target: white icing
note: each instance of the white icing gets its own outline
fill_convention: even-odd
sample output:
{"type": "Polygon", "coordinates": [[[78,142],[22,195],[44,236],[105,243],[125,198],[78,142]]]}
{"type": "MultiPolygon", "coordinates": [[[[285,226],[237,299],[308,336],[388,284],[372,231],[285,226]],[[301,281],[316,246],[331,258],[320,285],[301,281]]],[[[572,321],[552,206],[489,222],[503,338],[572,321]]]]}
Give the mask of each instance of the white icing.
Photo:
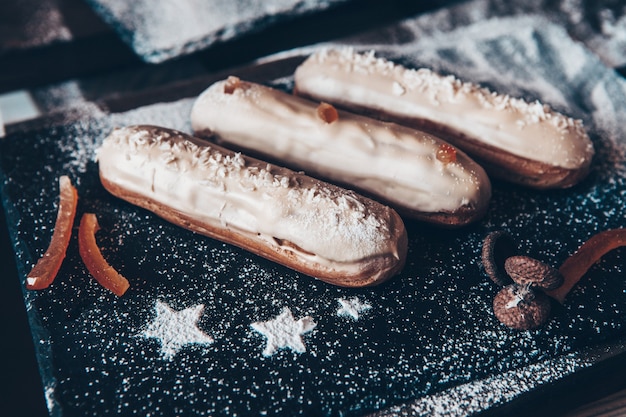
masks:
{"type": "Polygon", "coordinates": [[[522,157],[569,169],[575,169],[588,165],[594,153],[592,144],[580,121],[565,116],[538,102],[529,103],[523,100],[495,93],[471,83],[463,82],[453,76],[443,76],[426,69],[408,69],[381,58],[375,57],[373,53],[359,54],[348,48],[339,50],[323,50],[310,56],[295,72],[296,89],[305,95],[347,106],[357,106],[387,113],[397,117],[423,119],[451,127],[475,139],[522,157]]]}
{"type": "Polygon", "coordinates": [[[354,193],[313,179],[304,175],[235,153],[175,131],[152,127],[132,126],[114,130],[104,141],[98,152],[100,175],[129,192],[138,194],[211,226],[223,228],[276,247],[280,245],[281,240],[289,241],[300,248],[287,248],[317,264],[350,272],[358,272],[360,260],[390,255],[398,259],[402,224],[394,224],[392,230],[390,217],[396,216],[392,210],[354,193]]]}
{"type": "Polygon", "coordinates": [[[429,213],[454,212],[465,206],[478,210],[484,208],[490,198],[490,182],[482,168],[459,151],[455,162],[445,163],[437,159],[437,153],[443,142],[434,136],[408,128],[340,111],[338,119],[328,124],[318,116],[316,103],[260,85],[241,81],[239,87],[230,93],[225,92],[225,80],[208,87],[195,102],[191,115],[192,127],[197,132],[211,132],[223,141],[285,161],[298,168],[331,180],[349,184],[372,195],[378,196],[400,209],[429,213]]]}

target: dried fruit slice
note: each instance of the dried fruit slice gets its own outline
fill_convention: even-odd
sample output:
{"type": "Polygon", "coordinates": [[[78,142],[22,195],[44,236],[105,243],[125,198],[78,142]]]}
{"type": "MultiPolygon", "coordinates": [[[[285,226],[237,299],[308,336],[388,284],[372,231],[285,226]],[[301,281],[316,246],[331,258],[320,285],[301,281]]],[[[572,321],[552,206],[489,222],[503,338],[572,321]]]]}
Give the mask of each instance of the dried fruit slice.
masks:
{"type": "Polygon", "coordinates": [[[596,262],[604,255],[612,250],[626,245],[626,228],[619,228],[603,231],[593,236],[587,241],[573,254],[563,263],[559,269],[564,278],[564,283],[558,288],[552,291],[545,292],[562,304],[570,290],[577,284],[580,279],[588,270],[596,262]]]}
{"type": "Polygon", "coordinates": [[[457,158],[457,151],[453,146],[446,143],[442,143],[437,150],[436,155],[437,160],[447,165],[447,164],[456,162],[457,158]]]}
{"type": "Polygon", "coordinates": [[[47,288],[54,280],[66,255],[67,248],[71,237],[73,223],[75,218],[78,198],[77,191],[68,176],[61,176],[59,179],[59,205],[53,233],[50,243],[46,251],[27,276],[26,283],[26,288],[30,290],[39,290],[47,288]]]}
{"type": "Polygon", "coordinates": [[[91,213],[85,213],[82,217],[80,222],[78,238],[80,256],[91,275],[103,286],[119,296],[123,295],[129,287],[129,283],[127,279],[120,274],[111,266],[107,262],[102,255],[95,238],[95,234],[100,228],[95,214],[91,213]]]}
{"type": "Polygon", "coordinates": [[[338,120],[339,116],[337,111],[334,106],[330,104],[322,102],[317,108],[317,115],[324,123],[330,124],[338,120]]]}

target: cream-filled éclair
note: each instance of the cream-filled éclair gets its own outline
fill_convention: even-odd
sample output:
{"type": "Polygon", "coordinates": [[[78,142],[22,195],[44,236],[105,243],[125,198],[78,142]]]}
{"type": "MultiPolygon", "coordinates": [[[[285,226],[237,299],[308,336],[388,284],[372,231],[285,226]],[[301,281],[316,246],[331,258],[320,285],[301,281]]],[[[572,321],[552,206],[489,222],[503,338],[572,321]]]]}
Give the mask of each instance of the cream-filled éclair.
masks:
{"type": "Polygon", "coordinates": [[[103,142],[97,153],[101,183],[110,193],[131,203],[149,210],[167,220],[192,231],[229,243],[318,279],[340,286],[357,287],[379,284],[399,272],[404,265],[407,249],[407,235],[402,219],[393,209],[353,192],[290,170],[255,159],[174,130],[152,126],[129,126],[115,129],[103,142]]]}
{"type": "Polygon", "coordinates": [[[197,98],[191,111],[191,123],[195,134],[261,156],[265,159],[279,160],[281,164],[359,191],[394,208],[402,215],[446,226],[461,226],[478,219],[486,212],[491,194],[491,184],[484,170],[463,152],[434,136],[406,127],[335,109],[332,105],[311,101],[265,86],[230,77],[212,85],[197,98]]]}
{"type": "Polygon", "coordinates": [[[351,48],[339,49],[324,49],[312,55],[298,67],[295,73],[295,93],[308,99],[322,100],[353,111],[425,130],[439,136],[465,151],[492,175],[516,183],[541,189],[570,187],[580,181],[588,173],[594,152],[593,145],[581,122],[554,111],[547,105],[502,95],[451,76],[444,76],[427,69],[409,69],[369,53],[356,53],[351,48]]]}

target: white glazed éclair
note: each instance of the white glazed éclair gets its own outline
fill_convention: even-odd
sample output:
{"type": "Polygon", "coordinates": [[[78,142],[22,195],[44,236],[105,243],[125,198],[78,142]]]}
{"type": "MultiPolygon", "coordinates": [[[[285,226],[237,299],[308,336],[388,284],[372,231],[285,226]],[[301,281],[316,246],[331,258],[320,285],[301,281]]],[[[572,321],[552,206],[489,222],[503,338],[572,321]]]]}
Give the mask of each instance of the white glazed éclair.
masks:
{"type": "Polygon", "coordinates": [[[453,76],[443,76],[427,69],[409,69],[369,53],[358,53],[350,48],[340,49],[324,49],[315,53],[299,66],[295,73],[295,94],[315,100],[323,100],[344,108],[429,131],[464,150],[494,176],[524,185],[541,189],[569,187],[581,180],[588,172],[594,152],[593,146],[580,121],[561,114],[538,102],[529,102],[493,92],[471,83],[461,81],[453,76]]]}
{"type": "Polygon", "coordinates": [[[103,186],[114,195],[153,212],[171,222],[198,233],[227,242],[311,276],[339,286],[358,287],[379,284],[399,272],[404,265],[407,248],[407,234],[402,220],[393,209],[350,191],[274,165],[234,152],[174,130],[152,126],[129,126],[115,129],[103,142],[97,153],[100,177],[103,186]]]}
{"type": "Polygon", "coordinates": [[[461,226],[480,218],[486,211],[491,194],[491,184],[484,170],[466,155],[437,137],[406,127],[342,111],[337,111],[330,105],[309,101],[275,89],[230,77],[211,86],[198,97],[191,112],[191,123],[195,134],[267,158],[279,160],[282,164],[357,190],[395,208],[400,214],[444,226],[461,226]]]}

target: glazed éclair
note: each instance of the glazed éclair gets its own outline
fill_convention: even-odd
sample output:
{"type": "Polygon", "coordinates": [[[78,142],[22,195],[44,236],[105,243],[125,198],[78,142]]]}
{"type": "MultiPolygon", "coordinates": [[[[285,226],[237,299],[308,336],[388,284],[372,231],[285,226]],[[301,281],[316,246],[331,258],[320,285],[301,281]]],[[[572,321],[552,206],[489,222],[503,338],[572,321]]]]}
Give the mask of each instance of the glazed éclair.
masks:
{"type": "Polygon", "coordinates": [[[427,69],[408,69],[384,59],[375,57],[373,52],[361,54],[347,49],[324,49],[312,55],[298,67],[295,73],[295,94],[311,99],[326,101],[346,109],[425,130],[446,140],[462,149],[494,176],[516,183],[540,189],[563,188],[577,184],[588,172],[594,152],[592,143],[579,120],[565,116],[538,102],[530,102],[495,93],[471,83],[463,82],[453,76],[443,76],[427,69]]]}
{"type": "Polygon", "coordinates": [[[481,217],[487,209],[491,194],[491,184],[484,170],[464,153],[439,138],[407,127],[337,110],[332,105],[314,102],[265,86],[230,77],[212,85],[197,98],[191,111],[191,122],[195,135],[208,138],[266,159],[275,159],[284,165],[353,189],[391,206],[403,215],[441,225],[455,227],[467,224],[481,217]]]}
{"type": "Polygon", "coordinates": [[[133,204],[147,209],[173,223],[198,233],[229,243],[323,281],[345,287],[359,287],[379,284],[399,272],[404,265],[407,249],[407,234],[402,220],[393,209],[357,194],[293,171],[242,155],[177,131],[153,126],[130,126],[115,129],[103,142],[97,153],[101,183],[110,193],[133,204]]]}

